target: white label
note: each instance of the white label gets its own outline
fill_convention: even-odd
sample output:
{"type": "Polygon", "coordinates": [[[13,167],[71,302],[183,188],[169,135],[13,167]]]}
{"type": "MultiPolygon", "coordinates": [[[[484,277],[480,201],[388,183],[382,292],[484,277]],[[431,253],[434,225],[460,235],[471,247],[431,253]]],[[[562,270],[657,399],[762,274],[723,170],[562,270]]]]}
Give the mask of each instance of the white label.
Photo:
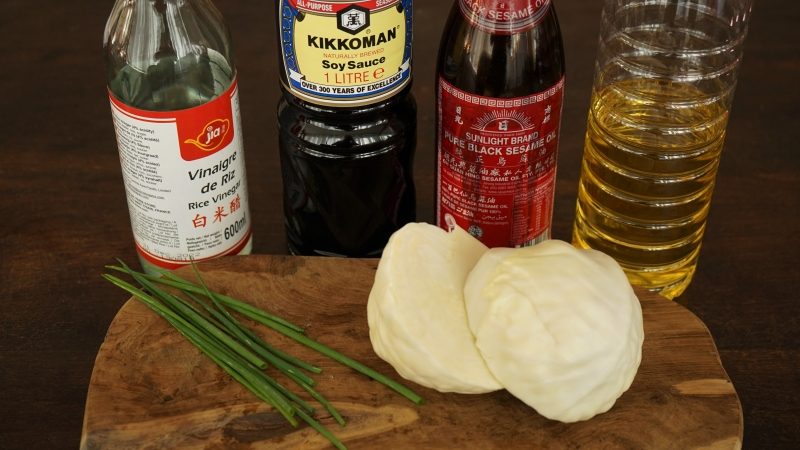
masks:
{"type": "Polygon", "coordinates": [[[162,268],[172,269],[189,263],[240,252],[250,239],[250,223],[238,95],[235,81],[229,91],[207,104],[186,110],[164,113],[140,110],[124,105],[112,96],[111,103],[132,226],[138,252],[148,261],[162,268]]]}

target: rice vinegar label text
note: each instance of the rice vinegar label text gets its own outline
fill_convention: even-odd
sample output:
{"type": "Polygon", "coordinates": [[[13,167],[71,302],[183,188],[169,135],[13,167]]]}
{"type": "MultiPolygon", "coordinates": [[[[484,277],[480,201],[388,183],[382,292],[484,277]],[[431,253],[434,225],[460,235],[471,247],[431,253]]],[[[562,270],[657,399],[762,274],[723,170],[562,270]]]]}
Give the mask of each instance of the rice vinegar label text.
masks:
{"type": "Polygon", "coordinates": [[[328,106],[359,106],[374,103],[393,96],[407,85],[411,78],[412,0],[280,0],[281,28],[281,46],[286,78],[284,82],[292,94],[307,101],[328,106]]]}
{"type": "Polygon", "coordinates": [[[133,232],[139,254],[152,264],[165,269],[174,269],[188,263],[241,252],[250,238],[250,223],[237,85],[235,80],[229,90],[210,102],[200,106],[180,111],[156,112],[137,109],[124,104],[109,92],[133,232]]]}
{"type": "Polygon", "coordinates": [[[533,28],[542,21],[550,6],[550,0],[458,0],[461,12],[468,21],[483,31],[494,34],[511,34],[524,32],[533,28]]]}
{"type": "Polygon", "coordinates": [[[529,96],[517,98],[490,98],[464,92],[443,79],[439,80],[439,103],[437,211],[437,221],[442,226],[455,223],[490,247],[518,247],[531,245],[548,238],[552,217],[555,186],[558,141],[564,82],[563,77],[560,82],[546,91],[529,96]]]}

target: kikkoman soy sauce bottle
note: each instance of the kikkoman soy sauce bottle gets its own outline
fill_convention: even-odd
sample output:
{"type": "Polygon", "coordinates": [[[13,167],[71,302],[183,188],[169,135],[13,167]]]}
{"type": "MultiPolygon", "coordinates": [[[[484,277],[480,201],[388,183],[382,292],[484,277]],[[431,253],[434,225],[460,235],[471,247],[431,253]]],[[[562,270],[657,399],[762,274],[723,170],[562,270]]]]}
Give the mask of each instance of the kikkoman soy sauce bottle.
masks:
{"type": "Polygon", "coordinates": [[[564,55],[560,30],[551,0],[456,0],[440,48],[437,85],[438,98],[437,165],[436,201],[438,224],[446,228],[458,225],[491,247],[518,247],[536,244],[550,237],[556,174],[557,152],[564,86],[564,55]]]}
{"type": "Polygon", "coordinates": [[[106,26],[104,42],[108,73],[108,90],[136,248],[145,270],[174,269],[190,263],[225,255],[250,253],[252,240],[236,74],[229,34],[221,15],[209,0],[116,0],[106,26]]]}
{"type": "Polygon", "coordinates": [[[283,97],[278,106],[278,119],[280,130],[280,153],[283,181],[285,223],[289,248],[293,254],[357,257],[379,257],[391,233],[415,219],[416,211],[412,166],[416,142],[416,104],[410,92],[412,48],[412,0],[277,0],[283,97]]]}

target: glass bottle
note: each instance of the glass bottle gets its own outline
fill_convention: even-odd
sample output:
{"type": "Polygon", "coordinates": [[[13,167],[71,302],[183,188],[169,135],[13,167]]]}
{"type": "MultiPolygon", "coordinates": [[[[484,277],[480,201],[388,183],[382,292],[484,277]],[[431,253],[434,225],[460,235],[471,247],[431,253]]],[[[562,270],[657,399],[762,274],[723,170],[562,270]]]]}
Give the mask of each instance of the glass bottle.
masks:
{"type": "Polygon", "coordinates": [[[444,227],[459,225],[490,247],[516,247],[532,245],[550,237],[555,186],[557,153],[565,73],[563,45],[555,9],[549,0],[457,0],[454,5],[440,47],[437,86],[438,95],[437,176],[436,191],[437,223],[444,227]]]}
{"type": "Polygon", "coordinates": [[[191,262],[225,255],[250,253],[252,243],[236,74],[229,34],[221,14],[209,0],[117,0],[107,22],[104,39],[107,66],[108,88],[135,243],[143,267],[151,273],[161,269],[175,269],[191,262]]]}
{"type": "Polygon", "coordinates": [[[416,208],[412,166],[416,143],[416,104],[410,92],[411,74],[412,0],[392,0],[376,2],[278,0],[277,5],[281,51],[281,68],[283,96],[278,107],[281,165],[283,178],[285,223],[289,248],[293,254],[354,257],[378,257],[393,231],[416,219],[416,208]]]}

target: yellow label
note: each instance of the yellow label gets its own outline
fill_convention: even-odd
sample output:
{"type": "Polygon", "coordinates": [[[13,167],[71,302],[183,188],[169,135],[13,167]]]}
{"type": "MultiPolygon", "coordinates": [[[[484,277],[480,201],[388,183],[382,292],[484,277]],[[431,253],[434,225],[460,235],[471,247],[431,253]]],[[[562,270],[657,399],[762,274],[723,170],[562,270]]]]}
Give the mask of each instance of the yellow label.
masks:
{"type": "Polygon", "coordinates": [[[389,98],[405,87],[411,79],[412,0],[321,1],[303,0],[281,0],[281,39],[286,87],[296,96],[308,101],[324,105],[349,107],[370,104],[389,98]]]}

